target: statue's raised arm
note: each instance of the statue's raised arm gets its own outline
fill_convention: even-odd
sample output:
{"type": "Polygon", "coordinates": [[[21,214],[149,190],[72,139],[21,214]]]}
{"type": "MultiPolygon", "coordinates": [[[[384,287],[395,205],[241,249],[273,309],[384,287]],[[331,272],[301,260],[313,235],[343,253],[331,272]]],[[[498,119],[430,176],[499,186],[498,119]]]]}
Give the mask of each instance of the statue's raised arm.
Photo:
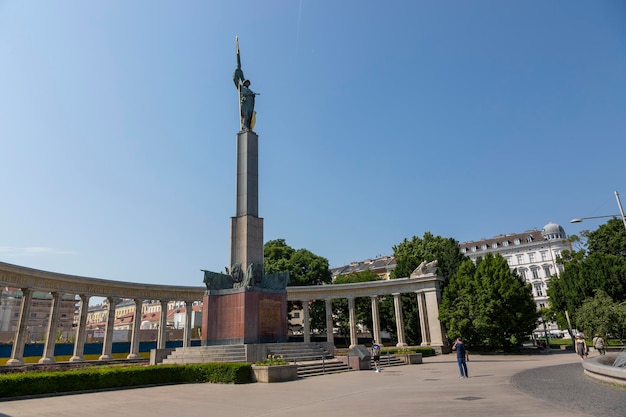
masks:
{"type": "Polygon", "coordinates": [[[241,68],[240,49],[239,51],[238,37],[236,37],[236,50],[237,62],[237,66],[233,74],[233,81],[235,85],[238,90],[239,91],[241,83],[245,80],[243,72],[241,68]]]}

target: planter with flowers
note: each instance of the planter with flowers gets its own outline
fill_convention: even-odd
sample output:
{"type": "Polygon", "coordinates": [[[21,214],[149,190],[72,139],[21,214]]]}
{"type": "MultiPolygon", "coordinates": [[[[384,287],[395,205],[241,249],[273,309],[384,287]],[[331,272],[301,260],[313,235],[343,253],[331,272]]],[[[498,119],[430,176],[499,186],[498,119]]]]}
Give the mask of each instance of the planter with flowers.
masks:
{"type": "Polygon", "coordinates": [[[290,364],[284,360],[282,356],[272,355],[271,354],[263,361],[252,365],[253,380],[256,382],[261,382],[268,383],[290,381],[297,379],[297,370],[298,366],[295,364],[290,364]]]}
{"type": "Polygon", "coordinates": [[[423,364],[423,354],[414,350],[405,348],[406,349],[401,349],[397,351],[396,356],[401,357],[407,365],[414,364],[423,364]]]}

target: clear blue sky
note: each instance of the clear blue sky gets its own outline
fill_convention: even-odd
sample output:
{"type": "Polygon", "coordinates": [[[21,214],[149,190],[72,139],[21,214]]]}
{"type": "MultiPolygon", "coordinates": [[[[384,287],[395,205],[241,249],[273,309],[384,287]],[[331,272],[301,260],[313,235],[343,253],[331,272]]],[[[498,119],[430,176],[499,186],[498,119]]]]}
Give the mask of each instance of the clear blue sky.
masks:
{"type": "Polygon", "coordinates": [[[570,218],[617,213],[614,190],[626,197],[626,3],[622,1],[373,1],[355,0],[181,1],[49,1],[0,1],[0,261],[47,270],[115,280],[163,284],[202,285],[201,268],[222,271],[229,261],[230,217],[235,214],[235,134],[239,130],[237,96],[231,77],[235,66],[235,35],[239,35],[243,69],[257,93],[257,132],[260,138],[260,216],[265,219],[265,240],[284,238],[288,244],[328,258],[331,266],[391,253],[393,245],[427,231],[462,242],[543,227],[549,220],[563,225],[569,234],[598,227],[603,221],[569,224],[570,218]]]}

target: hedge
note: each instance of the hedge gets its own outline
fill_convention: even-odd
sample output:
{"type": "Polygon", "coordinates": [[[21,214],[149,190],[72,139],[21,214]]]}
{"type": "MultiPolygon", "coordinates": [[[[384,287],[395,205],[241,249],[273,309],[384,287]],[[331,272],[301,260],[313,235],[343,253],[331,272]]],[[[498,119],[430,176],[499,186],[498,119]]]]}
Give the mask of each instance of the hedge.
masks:
{"type": "Polygon", "coordinates": [[[74,392],[79,391],[106,389],[165,384],[192,383],[208,382],[213,383],[232,383],[239,384],[252,382],[251,364],[247,363],[210,363],[208,364],[173,365],[94,368],[64,371],[15,373],[0,375],[0,398],[74,392]]]}

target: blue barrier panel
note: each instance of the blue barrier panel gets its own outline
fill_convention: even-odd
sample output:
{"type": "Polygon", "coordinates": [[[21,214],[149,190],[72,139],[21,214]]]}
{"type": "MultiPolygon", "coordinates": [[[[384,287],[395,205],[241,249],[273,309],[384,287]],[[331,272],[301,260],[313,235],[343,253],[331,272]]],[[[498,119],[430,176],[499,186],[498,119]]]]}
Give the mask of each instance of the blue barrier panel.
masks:
{"type": "MultiPolygon", "coordinates": [[[[23,357],[42,357],[44,350],[44,343],[38,343],[36,344],[26,344],[25,347],[23,357]]],[[[54,356],[73,356],[74,345],[69,343],[59,343],[55,345],[54,356]]],[[[103,343],[88,343],[84,345],[84,355],[98,355],[102,354],[103,347],[103,343]]],[[[112,353],[130,353],[130,342],[116,342],[112,344],[112,353]]],[[[139,343],[139,352],[148,352],[152,349],[156,349],[157,341],[145,341],[139,343]]],[[[2,344],[0,347],[0,358],[11,358],[12,344],[2,344]]],[[[166,348],[175,348],[182,347],[183,343],[182,340],[166,341],[166,348]]],[[[191,340],[191,346],[201,346],[201,340],[191,340]]]]}

